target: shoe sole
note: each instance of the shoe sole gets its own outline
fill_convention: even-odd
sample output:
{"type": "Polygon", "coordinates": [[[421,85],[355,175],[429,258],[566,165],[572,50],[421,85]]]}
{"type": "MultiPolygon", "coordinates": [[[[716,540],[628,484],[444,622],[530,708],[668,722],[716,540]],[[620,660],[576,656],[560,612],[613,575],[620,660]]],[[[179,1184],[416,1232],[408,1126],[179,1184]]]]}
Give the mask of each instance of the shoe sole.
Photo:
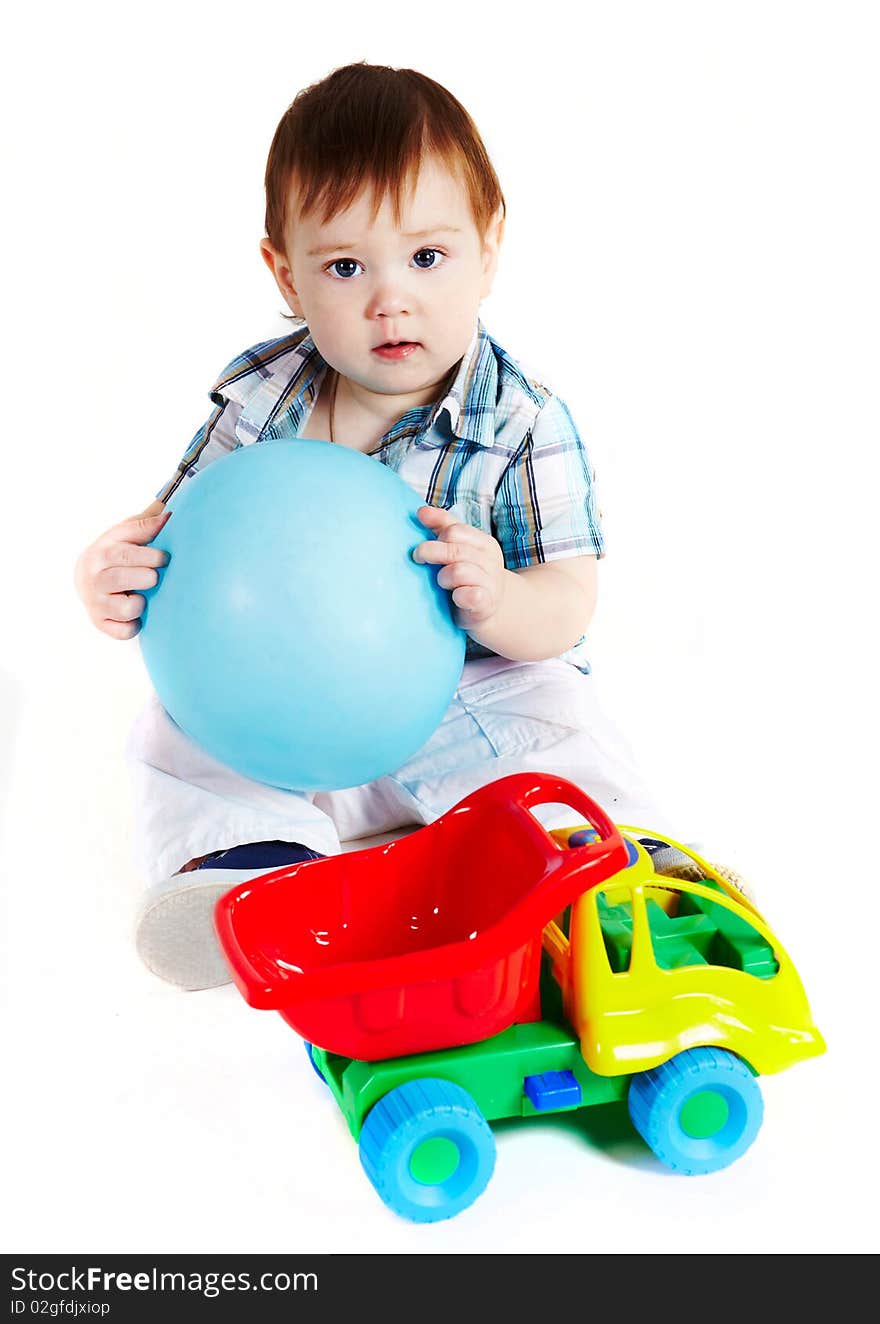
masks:
{"type": "Polygon", "coordinates": [[[198,870],[177,875],[153,888],[141,909],[135,923],[135,944],[138,955],[146,967],[159,978],[187,991],[198,991],[231,983],[231,975],[214,928],[214,909],[219,898],[239,883],[266,873],[266,869],[242,870],[198,870]]]}
{"type": "MultiPolygon", "coordinates": [[[[692,858],[678,848],[670,846],[655,852],[651,859],[656,874],[683,881],[699,882],[704,877],[704,871],[692,858]]],[[[753,891],[740,874],[730,867],[709,861],[713,869],[754,905],[755,899],[753,891]]]]}

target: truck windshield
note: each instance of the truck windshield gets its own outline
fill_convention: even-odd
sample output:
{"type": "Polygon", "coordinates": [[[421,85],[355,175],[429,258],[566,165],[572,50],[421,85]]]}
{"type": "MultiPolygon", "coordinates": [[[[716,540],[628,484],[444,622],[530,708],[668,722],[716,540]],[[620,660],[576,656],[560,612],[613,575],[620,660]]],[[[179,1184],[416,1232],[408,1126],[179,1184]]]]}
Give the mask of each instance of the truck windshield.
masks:
{"type": "MultiPolygon", "coordinates": [[[[733,968],[762,979],[771,978],[779,968],[772,947],[745,916],[672,884],[645,888],[646,908],[655,962],[663,970],[698,965],[709,965],[733,968]]],[[[615,973],[628,972],[632,945],[632,906],[630,890],[619,885],[599,891],[596,899],[598,917],[610,966],[615,973]]],[[[721,891],[713,881],[703,879],[703,885],[721,891]]]]}

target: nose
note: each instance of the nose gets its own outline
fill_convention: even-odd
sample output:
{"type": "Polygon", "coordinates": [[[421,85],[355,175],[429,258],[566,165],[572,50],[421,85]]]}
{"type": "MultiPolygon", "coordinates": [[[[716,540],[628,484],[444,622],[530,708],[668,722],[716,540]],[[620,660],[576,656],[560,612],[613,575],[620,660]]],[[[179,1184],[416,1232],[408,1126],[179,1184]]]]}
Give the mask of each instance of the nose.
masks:
{"type": "Polygon", "coordinates": [[[367,316],[372,318],[405,316],[410,310],[411,300],[399,275],[379,278],[370,293],[366,310],[367,316]]]}

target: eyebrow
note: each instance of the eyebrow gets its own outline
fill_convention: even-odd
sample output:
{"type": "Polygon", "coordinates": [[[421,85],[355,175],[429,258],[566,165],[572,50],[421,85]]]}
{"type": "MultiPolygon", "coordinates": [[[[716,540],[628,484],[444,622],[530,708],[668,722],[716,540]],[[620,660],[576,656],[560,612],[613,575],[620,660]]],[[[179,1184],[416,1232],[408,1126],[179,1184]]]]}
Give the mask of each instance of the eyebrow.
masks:
{"type": "MultiPolygon", "coordinates": [[[[401,236],[406,239],[421,239],[437,233],[462,233],[461,227],[440,224],[417,232],[406,233],[401,236]]],[[[340,242],[307,250],[307,256],[322,256],[341,249],[356,249],[359,245],[355,242],[340,242]]]]}

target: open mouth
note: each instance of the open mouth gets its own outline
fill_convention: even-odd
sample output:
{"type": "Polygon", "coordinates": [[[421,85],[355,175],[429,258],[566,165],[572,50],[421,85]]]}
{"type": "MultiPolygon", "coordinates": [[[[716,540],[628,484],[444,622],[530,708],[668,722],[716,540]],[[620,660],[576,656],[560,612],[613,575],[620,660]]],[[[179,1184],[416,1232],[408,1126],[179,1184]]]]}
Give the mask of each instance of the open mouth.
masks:
{"type": "Polygon", "coordinates": [[[373,352],[385,358],[403,358],[408,356],[420,347],[419,342],[403,341],[387,342],[381,345],[374,347],[373,352]]]}

